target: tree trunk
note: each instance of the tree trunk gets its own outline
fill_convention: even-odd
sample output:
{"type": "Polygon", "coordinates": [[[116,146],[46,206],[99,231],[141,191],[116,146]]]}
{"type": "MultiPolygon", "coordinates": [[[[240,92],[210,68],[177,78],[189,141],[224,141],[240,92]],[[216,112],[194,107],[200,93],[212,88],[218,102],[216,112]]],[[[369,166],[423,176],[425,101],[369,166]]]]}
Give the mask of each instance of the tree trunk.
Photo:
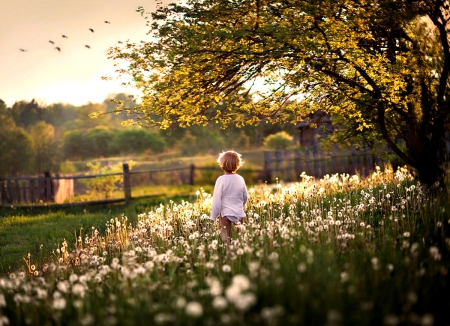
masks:
{"type": "Polygon", "coordinates": [[[445,172],[444,165],[445,161],[443,153],[443,148],[444,131],[440,126],[436,126],[430,135],[423,131],[417,123],[409,123],[405,138],[408,155],[412,162],[412,167],[415,168],[418,174],[418,178],[421,183],[431,190],[441,190],[446,191],[445,182],[445,172]]]}

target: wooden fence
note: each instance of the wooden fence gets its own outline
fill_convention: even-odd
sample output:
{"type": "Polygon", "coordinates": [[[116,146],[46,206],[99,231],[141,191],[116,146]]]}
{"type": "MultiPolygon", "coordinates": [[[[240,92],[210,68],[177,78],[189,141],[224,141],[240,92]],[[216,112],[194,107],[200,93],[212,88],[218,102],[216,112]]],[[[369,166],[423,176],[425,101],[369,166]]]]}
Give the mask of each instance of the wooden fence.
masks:
{"type": "Polygon", "coordinates": [[[326,152],[316,147],[311,149],[303,150],[270,151],[264,153],[264,177],[267,182],[272,182],[276,179],[287,181],[297,181],[301,180],[300,175],[304,172],[308,175],[317,178],[321,178],[327,174],[344,173],[353,174],[357,173],[362,177],[368,176],[374,169],[376,165],[383,167],[384,163],[380,158],[367,151],[358,151],[353,147],[348,151],[341,151],[334,149],[330,152],[326,152]]]}
{"type": "MultiPolygon", "coordinates": [[[[103,204],[119,202],[129,203],[132,198],[137,198],[140,196],[132,195],[132,189],[140,186],[163,185],[175,185],[214,184],[214,182],[222,173],[218,167],[197,167],[193,165],[163,168],[140,171],[130,171],[128,164],[123,164],[123,171],[115,173],[66,176],[51,176],[51,172],[46,172],[45,176],[33,177],[24,177],[0,178],[0,205],[7,206],[23,206],[57,204],[68,206],[95,204],[103,204]],[[120,181],[115,185],[123,190],[123,198],[105,199],[92,201],[72,202],[75,195],[86,194],[88,187],[83,183],[83,179],[116,177],[121,175],[120,181]]],[[[251,170],[241,169],[240,171],[250,182],[259,180],[263,174],[263,170],[251,170]]]]}
{"type": "MultiPolygon", "coordinates": [[[[116,173],[89,175],[61,176],[57,175],[53,176],[48,171],[44,176],[34,177],[0,178],[0,205],[21,205],[52,204],[75,205],[100,204],[119,202],[129,202],[132,198],[139,197],[132,194],[132,190],[140,186],[163,185],[176,185],[212,184],[222,172],[216,167],[197,167],[193,165],[163,168],[140,171],[130,171],[128,164],[123,164],[123,171],[116,173]],[[82,180],[93,178],[105,178],[114,176],[120,176],[117,187],[123,189],[123,197],[119,198],[66,204],[73,201],[74,196],[87,193],[88,188],[82,180]]],[[[354,147],[349,151],[343,151],[333,150],[327,153],[317,147],[309,150],[297,150],[264,152],[264,170],[254,170],[242,168],[238,171],[249,184],[265,182],[272,183],[276,179],[286,182],[301,180],[300,176],[304,171],[307,175],[322,178],[325,174],[344,173],[352,174],[357,173],[363,178],[373,171],[376,165],[383,167],[383,161],[369,152],[357,151],[354,147]]]]}

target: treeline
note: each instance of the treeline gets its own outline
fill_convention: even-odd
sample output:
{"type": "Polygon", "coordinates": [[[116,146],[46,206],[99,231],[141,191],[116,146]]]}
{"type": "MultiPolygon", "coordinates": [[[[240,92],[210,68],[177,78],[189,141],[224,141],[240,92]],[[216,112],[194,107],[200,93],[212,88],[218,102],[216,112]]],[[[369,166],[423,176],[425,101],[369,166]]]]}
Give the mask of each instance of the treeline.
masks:
{"type": "Polygon", "coordinates": [[[295,135],[293,126],[275,126],[268,124],[238,129],[221,130],[216,126],[194,127],[187,129],[174,129],[162,131],[157,129],[142,129],[135,127],[123,126],[122,122],[133,117],[122,114],[112,114],[116,104],[110,99],[123,100],[125,105],[132,107],[135,103],[125,94],[114,94],[105,99],[104,103],[90,103],[80,106],[58,103],[45,106],[34,100],[30,102],[22,101],[14,103],[10,108],[0,99],[0,176],[15,176],[35,174],[41,174],[46,171],[61,172],[68,172],[68,162],[125,155],[156,154],[171,150],[177,150],[182,156],[191,156],[207,152],[212,153],[231,148],[243,150],[251,146],[260,146],[265,136],[281,130],[287,130],[295,135]],[[90,118],[89,114],[96,111],[112,112],[95,119],[90,118]]]}

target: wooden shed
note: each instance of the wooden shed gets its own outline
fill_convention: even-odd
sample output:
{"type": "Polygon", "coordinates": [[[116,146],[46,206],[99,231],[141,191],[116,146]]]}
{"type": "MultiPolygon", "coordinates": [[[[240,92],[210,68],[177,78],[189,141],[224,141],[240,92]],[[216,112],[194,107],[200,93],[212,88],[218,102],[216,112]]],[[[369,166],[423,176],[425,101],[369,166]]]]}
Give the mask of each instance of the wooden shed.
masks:
{"type": "Polygon", "coordinates": [[[318,145],[320,138],[333,131],[333,128],[330,114],[324,112],[319,110],[314,113],[306,117],[303,122],[298,123],[295,127],[299,132],[299,141],[301,147],[312,147],[318,145]]]}

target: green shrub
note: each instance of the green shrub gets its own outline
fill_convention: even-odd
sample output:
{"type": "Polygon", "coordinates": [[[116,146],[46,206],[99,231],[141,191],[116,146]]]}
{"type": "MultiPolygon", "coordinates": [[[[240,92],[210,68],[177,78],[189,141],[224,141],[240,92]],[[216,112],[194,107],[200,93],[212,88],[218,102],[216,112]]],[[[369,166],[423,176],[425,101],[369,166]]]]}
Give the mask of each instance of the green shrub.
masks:
{"type": "Polygon", "coordinates": [[[160,153],[164,151],[166,147],[166,143],[163,138],[156,133],[145,129],[127,129],[118,133],[114,138],[114,147],[117,152],[121,154],[142,153],[145,151],[149,150],[155,153],[160,153]]]}
{"type": "MultiPolygon", "coordinates": [[[[111,176],[105,176],[97,177],[93,178],[83,179],[79,181],[87,186],[89,195],[94,199],[110,199],[113,191],[120,189],[123,184],[123,175],[115,175],[111,176]]],[[[89,174],[106,174],[119,172],[123,172],[123,163],[118,163],[115,165],[110,166],[102,167],[100,162],[88,162],[87,165],[92,173],[89,174]]],[[[128,163],[130,171],[135,162],[132,161],[128,163]]]]}
{"type": "Polygon", "coordinates": [[[293,137],[286,132],[282,131],[275,134],[270,135],[264,138],[264,146],[265,146],[271,149],[279,150],[283,150],[287,149],[293,145],[293,137]]]}
{"type": "Polygon", "coordinates": [[[65,162],[60,163],[59,170],[60,173],[63,174],[74,174],[78,171],[74,163],[68,160],[63,161],[65,162]]]}

